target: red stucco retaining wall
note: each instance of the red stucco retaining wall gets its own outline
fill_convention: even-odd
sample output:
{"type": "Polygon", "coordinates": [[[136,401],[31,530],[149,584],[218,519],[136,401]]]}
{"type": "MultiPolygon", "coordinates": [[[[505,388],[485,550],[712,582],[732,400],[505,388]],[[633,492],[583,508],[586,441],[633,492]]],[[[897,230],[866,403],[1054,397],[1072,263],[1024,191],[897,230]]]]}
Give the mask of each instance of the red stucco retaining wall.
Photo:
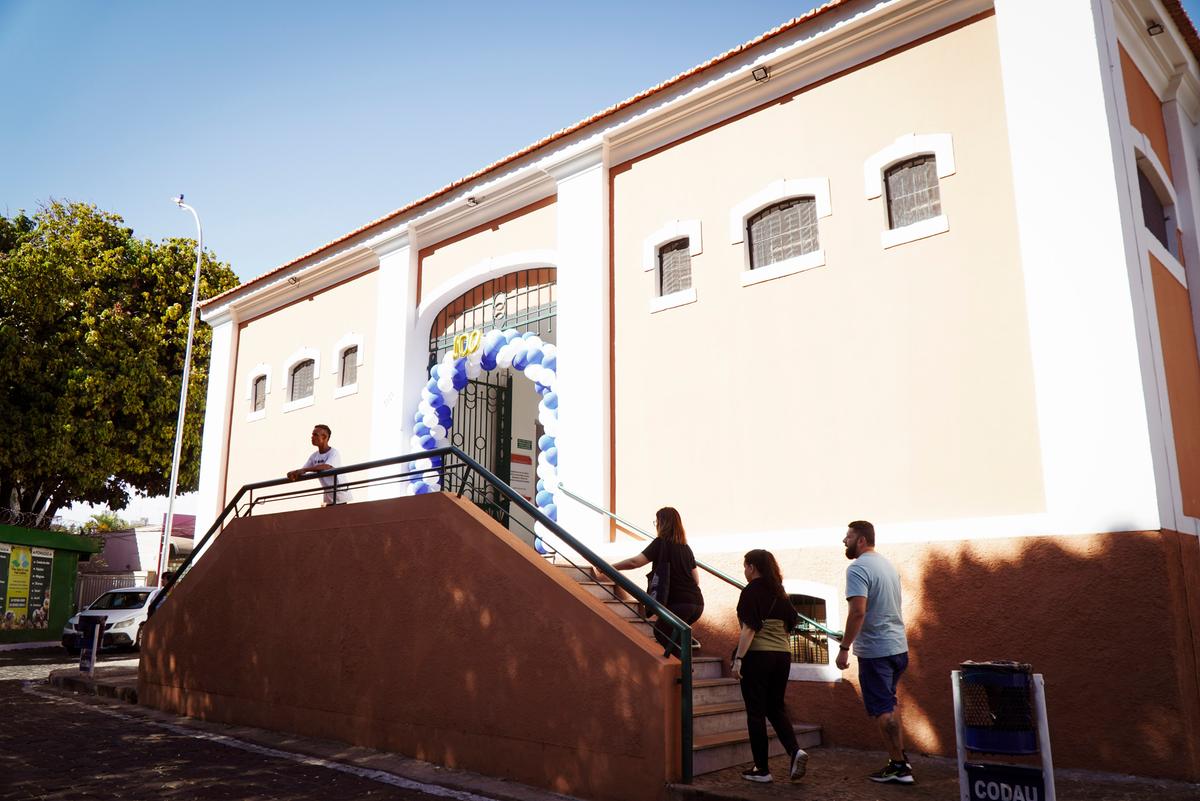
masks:
{"type": "Polygon", "coordinates": [[[441,493],[427,496],[242,519],[226,530],[148,623],[139,677],[139,699],[148,706],[201,718],[336,739],[596,799],[655,799],[678,774],[678,668],[657,655],[651,643],[605,613],[600,604],[468,503],[441,493]]]}
{"type": "MultiPolygon", "coordinates": [[[[882,533],[879,550],[896,564],[903,582],[911,664],[900,691],[906,735],[912,751],[953,756],[956,750],[949,673],[965,660],[1011,659],[1028,662],[1045,677],[1052,748],[1056,766],[1200,781],[1200,540],[1168,530],[1090,535],[924,543],[886,544],[882,533]]],[[[861,705],[854,659],[842,682],[791,682],[788,702],[793,719],[821,724],[825,744],[880,749],[879,735],[861,705]]],[[[828,548],[776,551],[785,576],[830,584],[842,593],[847,562],[839,543],[828,548]]],[[[727,654],[735,633],[733,588],[705,578],[706,611],[696,630],[708,653],[727,654]]],[[[741,553],[703,558],[737,576],[741,566],[741,553]]],[[[845,617],[832,622],[840,631],[845,617]]]]}

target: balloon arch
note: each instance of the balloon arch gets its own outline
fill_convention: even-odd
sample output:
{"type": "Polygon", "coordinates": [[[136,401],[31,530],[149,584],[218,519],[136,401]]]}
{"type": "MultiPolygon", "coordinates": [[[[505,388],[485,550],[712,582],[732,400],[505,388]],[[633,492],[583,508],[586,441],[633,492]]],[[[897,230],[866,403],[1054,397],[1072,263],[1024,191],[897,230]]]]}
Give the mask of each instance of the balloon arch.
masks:
{"type": "MultiPolygon", "coordinates": [[[[432,450],[450,445],[449,432],[453,424],[453,411],[460,391],[472,380],[489,371],[510,368],[521,372],[533,382],[539,395],[538,418],[545,432],[538,441],[536,506],[551,520],[557,521],[556,491],[558,484],[557,471],[558,397],[556,393],[556,345],[544,342],[533,332],[521,333],[514,329],[494,329],[485,334],[478,330],[455,336],[453,349],[430,369],[430,378],[422,390],[422,397],[415,416],[411,444],[414,450],[432,450]]],[[[408,463],[408,470],[422,472],[408,484],[408,494],[422,494],[441,490],[441,457],[430,457],[408,463]]]]}

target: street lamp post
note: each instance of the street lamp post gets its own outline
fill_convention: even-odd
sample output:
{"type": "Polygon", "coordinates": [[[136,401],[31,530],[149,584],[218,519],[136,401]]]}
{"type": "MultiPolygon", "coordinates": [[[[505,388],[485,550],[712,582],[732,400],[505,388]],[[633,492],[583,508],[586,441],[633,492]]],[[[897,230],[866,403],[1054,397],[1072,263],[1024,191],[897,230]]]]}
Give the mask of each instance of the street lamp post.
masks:
{"type": "Polygon", "coordinates": [[[183,194],[171,200],[181,209],[189,211],[195,220],[197,231],[196,265],[192,285],[191,304],[189,308],[189,321],[177,422],[168,497],[168,506],[163,532],[157,582],[158,586],[163,586],[169,558],[170,537],[173,526],[173,512],[179,472],[190,370],[190,365],[195,323],[195,308],[197,301],[203,249],[203,236],[200,220],[195,209],[183,202],[183,194]]]}

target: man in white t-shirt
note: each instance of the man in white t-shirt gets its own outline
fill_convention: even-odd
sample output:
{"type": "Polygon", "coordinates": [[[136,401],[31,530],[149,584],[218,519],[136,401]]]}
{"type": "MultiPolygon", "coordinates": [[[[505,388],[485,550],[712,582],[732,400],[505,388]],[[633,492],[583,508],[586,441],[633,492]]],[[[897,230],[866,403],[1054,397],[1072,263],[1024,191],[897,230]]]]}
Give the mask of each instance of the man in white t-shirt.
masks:
{"type": "MultiPolygon", "coordinates": [[[[309,473],[319,473],[342,467],[339,451],[329,445],[331,430],[327,425],[317,424],[312,431],[311,442],[318,449],[310,455],[302,467],[288,472],[287,476],[292,482],[309,473]]],[[[324,506],[343,504],[351,500],[351,492],[344,488],[345,477],[320,477],[319,481],[325,489],[323,502],[324,506]]]]}

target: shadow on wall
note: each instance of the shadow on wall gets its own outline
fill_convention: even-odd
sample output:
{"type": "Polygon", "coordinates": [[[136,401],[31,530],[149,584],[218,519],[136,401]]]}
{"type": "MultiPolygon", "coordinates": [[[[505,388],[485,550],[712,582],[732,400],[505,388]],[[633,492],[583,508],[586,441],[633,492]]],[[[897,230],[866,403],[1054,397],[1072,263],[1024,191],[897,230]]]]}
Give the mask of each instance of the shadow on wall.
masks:
{"type": "MultiPolygon", "coordinates": [[[[1155,531],[1093,535],[880,545],[879,551],[895,564],[902,578],[911,663],[900,690],[906,735],[912,751],[953,756],[955,749],[950,673],[964,661],[1005,659],[1029,663],[1045,676],[1052,750],[1058,766],[1200,781],[1200,679],[1196,670],[1200,632],[1200,548],[1195,537],[1155,531]]],[[[862,708],[855,659],[840,682],[793,681],[789,686],[789,707],[793,720],[822,725],[825,744],[880,749],[879,733],[862,708]]],[[[695,629],[707,655],[727,658],[736,638],[736,589],[716,580],[703,581],[707,610],[695,629]]],[[[785,576],[819,581],[842,591],[847,562],[839,548],[778,551],[785,576]]],[[[740,569],[740,555],[704,555],[704,559],[729,572],[740,569]]],[[[843,617],[829,621],[836,630],[844,627],[843,617]]]]}
{"type": "Polygon", "coordinates": [[[227,530],[151,621],[138,691],[147,704],[204,718],[342,740],[594,798],[655,798],[678,760],[674,721],[678,713],[677,669],[598,608],[599,603],[472,507],[442,495],[266,516],[227,530]]]}

